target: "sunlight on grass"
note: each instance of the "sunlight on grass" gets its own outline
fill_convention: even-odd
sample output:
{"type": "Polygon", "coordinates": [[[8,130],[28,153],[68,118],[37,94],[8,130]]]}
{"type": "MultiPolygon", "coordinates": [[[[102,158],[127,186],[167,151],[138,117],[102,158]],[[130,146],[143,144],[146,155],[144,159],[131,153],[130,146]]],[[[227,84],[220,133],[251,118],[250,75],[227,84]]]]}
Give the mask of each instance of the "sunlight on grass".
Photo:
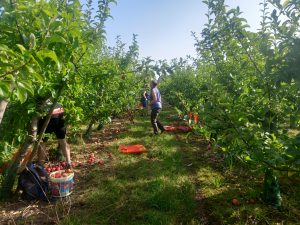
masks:
{"type": "Polygon", "coordinates": [[[215,188],[219,188],[225,185],[224,178],[221,174],[211,170],[210,168],[200,168],[202,169],[197,172],[197,177],[200,182],[204,185],[208,187],[215,188]]]}

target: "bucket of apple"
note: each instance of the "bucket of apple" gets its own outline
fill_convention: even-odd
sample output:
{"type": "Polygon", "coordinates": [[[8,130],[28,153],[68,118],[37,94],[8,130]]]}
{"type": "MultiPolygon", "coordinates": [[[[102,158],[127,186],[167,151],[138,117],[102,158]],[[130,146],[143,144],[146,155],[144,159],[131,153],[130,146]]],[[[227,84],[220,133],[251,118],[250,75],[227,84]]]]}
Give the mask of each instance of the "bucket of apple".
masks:
{"type": "Polygon", "coordinates": [[[74,181],[74,173],[70,170],[60,170],[50,173],[50,181],[52,197],[65,197],[71,194],[73,189],[74,181]]]}

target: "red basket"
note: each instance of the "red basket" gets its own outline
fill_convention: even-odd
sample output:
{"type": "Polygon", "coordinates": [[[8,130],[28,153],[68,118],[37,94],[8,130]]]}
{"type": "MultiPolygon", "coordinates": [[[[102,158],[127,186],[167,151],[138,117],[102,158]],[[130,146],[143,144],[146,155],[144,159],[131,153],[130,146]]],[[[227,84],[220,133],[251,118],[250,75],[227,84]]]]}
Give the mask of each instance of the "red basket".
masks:
{"type": "Polygon", "coordinates": [[[121,153],[130,154],[138,154],[146,152],[146,148],[142,145],[138,145],[138,144],[136,145],[132,145],[128,146],[122,145],[119,146],[119,150],[121,153]]]}

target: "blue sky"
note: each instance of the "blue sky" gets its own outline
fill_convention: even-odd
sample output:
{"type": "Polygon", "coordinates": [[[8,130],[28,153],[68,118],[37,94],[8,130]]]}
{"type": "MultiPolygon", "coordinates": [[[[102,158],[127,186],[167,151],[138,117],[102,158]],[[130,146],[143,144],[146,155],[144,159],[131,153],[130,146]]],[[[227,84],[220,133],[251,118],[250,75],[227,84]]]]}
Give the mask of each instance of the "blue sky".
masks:
{"type": "MultiPolygon", "coordinates": [[[[173,58],[185,57],[187,55],[196,56],[194,45],[195,41],[191,35],[191,31],[195,32],[199,35],[206,20],[205,13],[208,11],[206,5],[202,3],[202,0],[118,0],[117,5],[111,5],[111,14],[114,19],[109,19],[106,23],[107,41],[108,45],[113,46],[117,35],[121,35],[121,40],[128,45],[132,42],[132,34],[136,34],[140,49],[140,57],[143,58],[149,56],[154,60],[165,59],[169,60],[173,58]]],[[[252,30],[258,29],[261,15],[259,3],[262,0],[225,0],[225,3],[231,7],[235,7],[239,4],[243,17],[247,19],[252,30]]]]}

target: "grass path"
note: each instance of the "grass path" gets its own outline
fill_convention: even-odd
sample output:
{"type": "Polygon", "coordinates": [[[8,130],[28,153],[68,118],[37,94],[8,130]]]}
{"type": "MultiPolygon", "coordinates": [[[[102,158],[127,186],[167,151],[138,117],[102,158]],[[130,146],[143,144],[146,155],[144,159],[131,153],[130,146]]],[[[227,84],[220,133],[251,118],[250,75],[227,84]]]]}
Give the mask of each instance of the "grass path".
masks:
{"type": "MultiPolygon", "coordinates": [[[[121,130],[121,133],[113,135],[113,141],[104,149],[95,151],[103,160],[108,151],[113,154],[113,159],[108,161],[102,166],[96,166],[90,169],[84,179],[84,185],[80,184],[82,194],[78,195],[76,202],[80,205],[72,210],[71,216],[64,220],[64,224],[134,224],[138,225],[147,224],[160,225],[185,224],[295,224],[300,221],[299,201],[292,201],[292,207],[286,208],[284,212],[265,206],[259,200],[259,189],[261,191],[263,176],[249,173],[249,168],[239,165],[234,165],[231,160],[226,159],[209,149],[205,141],[196,139],[186,144],[185,133],[167,133],[157,136],[153,136],[150,122],[148,117],[137,116],[134,124],[121,122],[112,123],[109,129],[113,131],[121,130]],[[118,153],[119,144],[143,144],[149,152],[139,155],[129,155],[118,153]],[[233,206],[231,202],[232,198],[237,198],[240,202],[241,206],[233,206]]],[[[160,117],[163,124],[168,125],[175,123],[174,119],[176,116],[170,107],[163,110],[160,117]]],[[[295,199],[299,200],[299,193],[286,184],[287,191],[294,194],[295,199]]]]}
{"type": "MultiPolygon", "coordinates": [[[[185,148],[184,138],[185,134],[173,134],[167,133],[157,136],[153,136],[149,118],[140,116],[136,119],[134,124],[128,124],[128,130],[120,133],[116,138],[104,151],[95,153],[101,158],[105,159],[106,152],[111,152],[113,156],[113,160],[109,160],[102,166],[96,166],[91,169],[84,179],[84,193],[77,199],[81,205],[72,212],[73,216],[65,221],[66,224],[164,224],[198,224],[206,218],[197,212],[197,203],[195,200],[195,187],[191,167],[194,161],[185,148]],[[129,155],[118,153],[118,146],[121,144],[143,144],[146,148],[148,152],[140,155],[129,155]]],[[[161,116],[161,120],[167,123],[167,116],[170,112],[164,111],[161,116]]],[[[123,129],[119,123],[120,127],[110,128],[111,129],[123,129]]]]}
{"type": "MultiPolygon", "coordinates": [[[[111,225],[171,225],[188,224],[192,225],[245,224],[300,224],[300,199],[299,180],[296,179],[292,186],[290,180],[282,180],[282,187],[285,193],[283,197],[285,205],[281,211],[264,205],[259,199],[259,193],[262,187],[263,175],[254,173],[246,167],[235,162],[209,149],[208,144],[203,140],[195,138],[186,143],[186,133],[167,133],[157,136],[153,136],[149,118],[138,115],[134,124],[123,119],[116,119],[103,130],[94,132],[89,142],[81,145],[72,144],[72,159],[78,164],[75,168],[75,189],[69,198],[49,204],[41,203],[11,203],[14,207],[9,208],[7,204],[0,217],[12,218],[19,224],[57,224],[88,225],[92,224],[111,225]],[[147,149],[147,153],[136,155],[121,154],[118,150],[119,144],[143,144],[147,149]],[[95,165],[87,165],[87,161],[90,154],[94,154],[97,162],[95,165]],[[231,202],[232,198],[237,198],[240,202],[241,206],[233,206],[231,202]],[[22,216],[29,207],[34,213],[22,216]]],[[[160,116],[162,123],[166,125],[177,123],[175,113],[170,107],[164,109],[160,116]]],[[[6,222],[12,220],[1,220],[6,222]]]]}

